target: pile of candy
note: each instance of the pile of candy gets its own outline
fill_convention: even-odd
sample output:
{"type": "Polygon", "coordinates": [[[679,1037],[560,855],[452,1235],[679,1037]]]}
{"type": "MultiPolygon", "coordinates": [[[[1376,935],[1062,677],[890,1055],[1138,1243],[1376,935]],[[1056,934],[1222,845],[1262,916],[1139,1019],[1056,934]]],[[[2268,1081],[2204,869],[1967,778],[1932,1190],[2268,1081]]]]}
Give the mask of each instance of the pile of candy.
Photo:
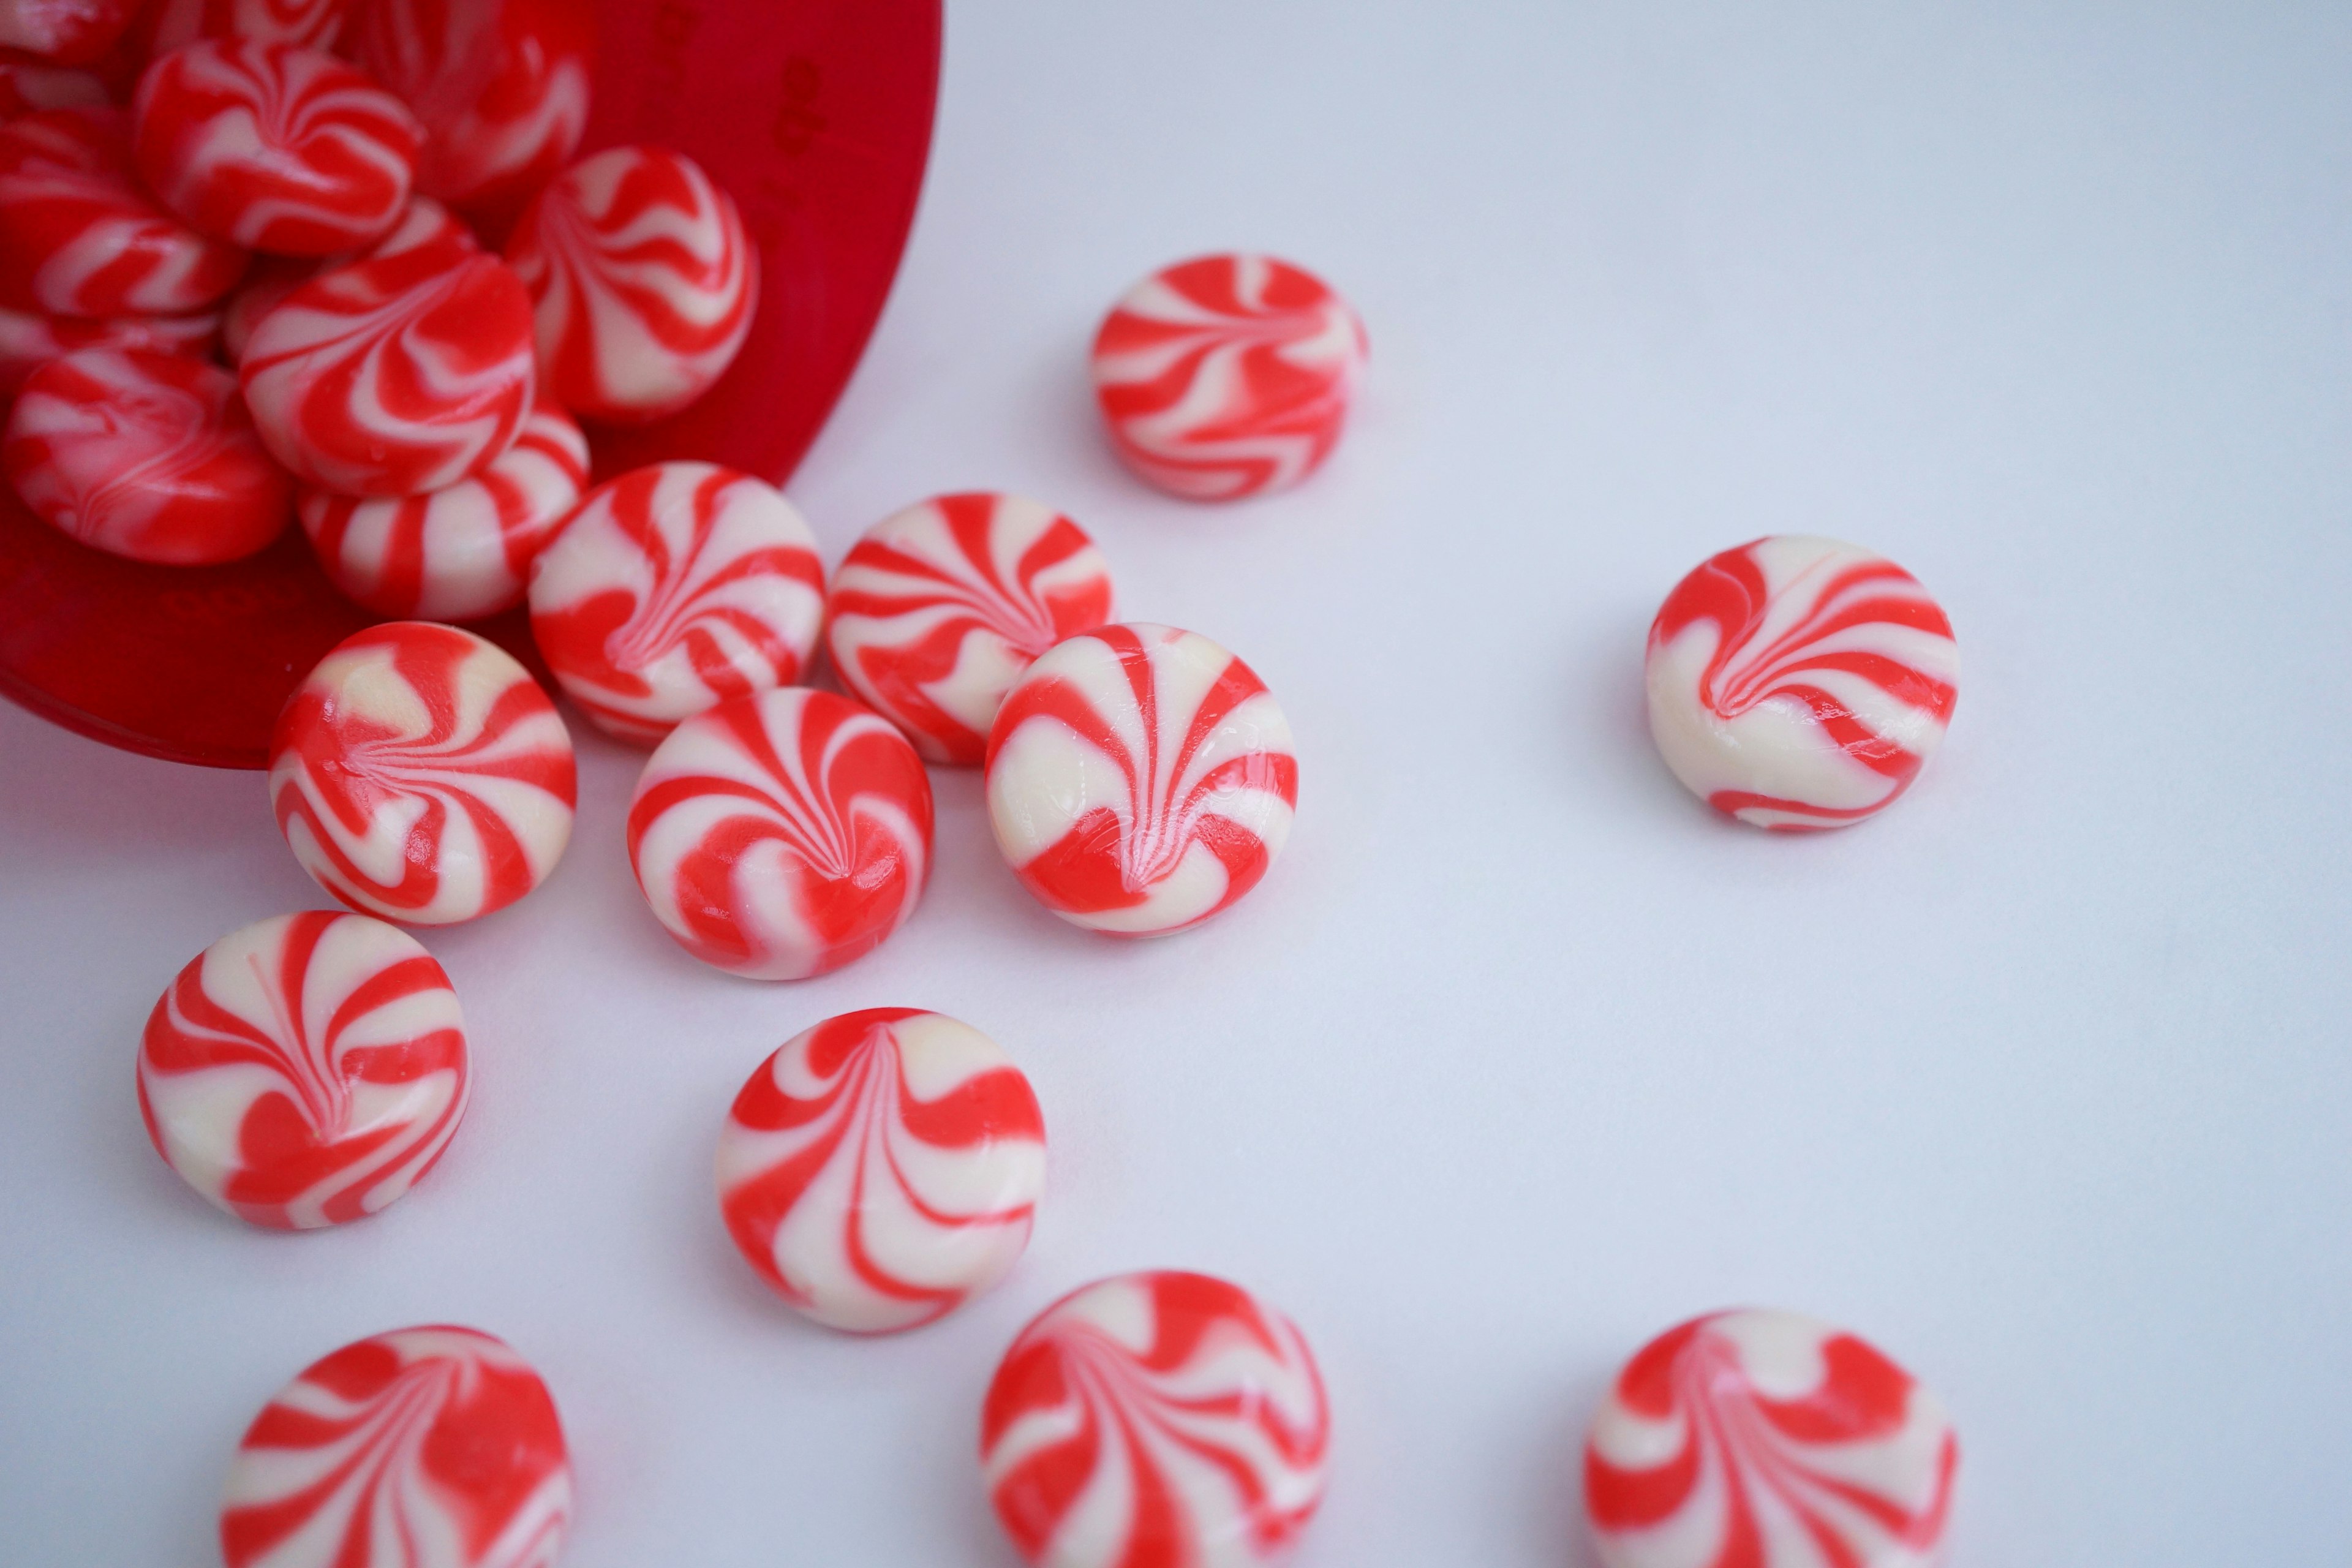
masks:
{"type": "MultiPolygon", "coordinates": [[[[829,973],[873,951],[915,913],[935,858],[929,765],[981,767],[994,839],[1020,885],[1065,921],[1121,937],[1177,932],[1218,916],[1261,881],[1289,837],[1299,770],[1284,711],[1249,665],[1199,632],[1115,619],[1110,566],[1078,523],[1039,502],[996,493],[934,497],[875,524],[828,579],[810,525],[772,485],[707,462],[663,461],[592,488],[582,426],[667,416],[726,374],[758,307],[759,263],[729,195],[676,153],[621,146],[579,160],[592,41],[570,0],[68,0],[1,9],[0,84],[0,376],[15,397],[0,463],[31,510],[89,546],[162,564],[227,561],[267,546],[297,514],[332,582],[382,616],[310,671],[278,718],[267,776],[272,812],[296,858],[347,911],[281,915],[226,935],[184,968],[152,1012],[138,1063],[138,1101],[155,1149],[208,1202],[257,1226],[316,1229],[379,1213],[428,1173],[459,1127],[471,1088],[465,1026],[447,974],[404,931],[486,916],[538,888],[571,841],[576,798],[572,738],[557,703],[512,655],[458,625],[521,605],[560,695],[596,727],[650,752],[621,831],[648,910],[688,953],[731,973],[782,982],[829,973]]],[[[1069,1567],[1269,1561],[1306,1527],[1326,1489],[1329,1412],[1307,1342],[1283,1314],[1222,1279],[1171,1270],[1099,1280],[1048,1307],[1008,1349],[982,1412],[981,1467],[1004,1529],[1031,1560],[1069,1567]]],[[[726,1114],[715,1153],[719,1214],[751,1268],[793,1309],[838,1331],[879,1334],[929,1324],[1003,1279],[1024,1251],[1045,1191],[1045,1122],[1028,1079],[987,1035],[939,1014],[878,1007],[819,1022],[759,1065],[726,1114]]],[[[1618,1568],[1746,1563],[1927,1564],[1942,1543],[1958,1447],[1936,1397],[1860,1339],[1790,1313],[1743,1310],[1686,1322],[1633,1355],[1591,1426],[1584,1491],[1601,1560],[1618,1568]]],[[[1673,774],[1722,813],[1778,831],[1853,824],[1902,795],[1940,740],[1956,700],[1956,649],[1943,612],[1901,567],[1833,540],[1777,536],[1723,552],[1676,585],[1651,627],[1646,672],[1652,733],[1673,774]]],[[[376,1334],[311,1365],[256,1418],[231,1468],[220,1531],[230,1564],[534,1564],[553,1560],[570,1518],[571,1470],[552,1397],[511,1348],[474,1330],[437,1325],[376,1334]]],[[[1101,325],[1091,368],[1111,443],[1138,477],[1179,497],[1229,500],[1298,483],[1339,442],[1369,351],[1356,312],[1310,273],[1265,256],[1213,256],[1167,268],[1129,291],[1101,325]]]]}

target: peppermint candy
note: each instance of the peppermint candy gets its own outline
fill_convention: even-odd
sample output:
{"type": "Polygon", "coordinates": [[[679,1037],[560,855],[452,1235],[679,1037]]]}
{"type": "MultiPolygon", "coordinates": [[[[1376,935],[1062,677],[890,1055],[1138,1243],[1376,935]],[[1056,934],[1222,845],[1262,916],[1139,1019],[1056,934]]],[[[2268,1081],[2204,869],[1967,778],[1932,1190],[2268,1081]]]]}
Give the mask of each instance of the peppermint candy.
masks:
{"type": "Polygon", "coordinates": [[[419,189],[473,209],[528,196],[556,176],[575,152],[587,124],[594,47],[593,8],[576,0],[371,0],[358,31],[358,58],[376,79],[407,102],[426,129],[417,173],[419,189]]]}
{"type": "Polygon", "coordinates": [[[133,19],[139,0],[16,0],[0,7],[0,47],[20,49],[63,65],[82,65],[98,61],[121,37],[133,19]]]}
{"type": "Polygon", "coordinates": [[[0,396],[14,397],[32,373],[49,362],[85,347],[110,347],[147,350],[200,359],[208,356],[222,330],[222,317],[216,313],[175,317],[133,317],[102,320],[47,316],[0,308],[0,396]]]}
{"type": "Polygon", "coordinates": [[[261,42],[287,44],[324,50],[336,47],[352,8],[352,0],[152,0],[132,28],[142,56],[151,60],[202,38],[241,38],[261,42]]]}
{"type": "Polygon", "coordinates": [[[827,643],[835,670],[856,695],[896,723],[928,761],[975,766],[984,761],[987,733],[1005,693],[1036,656],[1069,636],[1100,626],[1111,617],[1112,586],[1108,563],[1077,524],[1037,502],[1004,494],[959,494],[936,498],[895,514],[868,531],[849,553],[835,578],[826,606],[827,643]]]}
{"type": "Polygon", "coordinates": [[[263,920],[220,939],[183,970],[150,1016],[138,1064],[138,1098],[151,1140],[168,1165],[209,1203],[257,1226],[302,1230],[337,1225],[375,1214],[404,1195],[440,1157],[466,1110],[471,1081],[462,1019],[447,974],[411,936],[379,921],[354,914],[312,911],[263,920]]]}

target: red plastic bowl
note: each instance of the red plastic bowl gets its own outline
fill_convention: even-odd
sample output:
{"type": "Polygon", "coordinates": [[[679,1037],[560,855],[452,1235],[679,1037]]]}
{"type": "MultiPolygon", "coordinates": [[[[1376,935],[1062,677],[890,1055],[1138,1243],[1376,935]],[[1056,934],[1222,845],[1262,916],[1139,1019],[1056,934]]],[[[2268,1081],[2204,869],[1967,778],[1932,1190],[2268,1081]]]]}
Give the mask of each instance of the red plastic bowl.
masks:
{"type": "MultiPolygon", "coordinates": [[[[638,429],[593,433],[600,476],[667,457],[707,458],[782,482],[806,451],[845,384],[879,313],[903,249],[928,154],[940,54],[940,0],[599,0],[600,54],[587,150],[629,142],[665,144],[693,155],[737,201],[763,255],[760,310],[740,360],[710,395],[677,417],[638,429]]],[[[296,683],[331,646],[376,617],[340,596],[317,567],[299,528],[257,556],[222,567],[161,569],[81,547],[37,520],[0,484],[0,693],[71,730],[141,753],[219,767],[262,768],[274,718],[296,683]]],[[[478,628],[537,665],[520,612],[478,628]]]]}

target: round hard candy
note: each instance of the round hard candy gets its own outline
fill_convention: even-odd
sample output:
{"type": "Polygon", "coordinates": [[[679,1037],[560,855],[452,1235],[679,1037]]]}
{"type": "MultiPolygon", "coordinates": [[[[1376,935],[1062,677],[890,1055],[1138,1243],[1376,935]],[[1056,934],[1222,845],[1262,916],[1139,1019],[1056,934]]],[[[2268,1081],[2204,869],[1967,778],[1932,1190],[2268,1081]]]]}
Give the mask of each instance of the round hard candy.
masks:
{"type": "Polygon", "coordinates": [[[434,1324],[394,1331],[347,1344],[305,1369],[257,1415],[238,1447],[225,1489],[218,1535],[226,1568],[549,1568],[558,1559],[568,1527],[573,1493],[567,1446],[553,1399],[540,1375],[504,1342],[474,1329],[434,1324]]]}
{"type": "Polygon", "coordinates": [[[756,305],[758,262],[733,201],[691,159],[656,149],[620,146],[594,154],[570,168],[527,207],[506,249],[535,301],[537,342],[543,371],[555,395],[583,416],[620,421],[652,419],[685,407],[715,384],[733,361],[748,334],[756,305]]]}
{"type": "Polygon", "coordinates": [[[1044,1184],[1045,1146],[1042,1116],[1028,1081],[996,1043],[968,1025],[935,1013],[883,1007],[833,1017],[793,1038],[764,1062],[739,1093],[718,1144],[717,1180],[722,1216],[738,1247],[764,1280],[797,1310],[822,1324],[854,1332],[889,1332],[933,1321],[1003,1279],[1026,1246],[1044,1184]]]}
{"type": "Polygon", "coordinates": [[[93,64],[107,53],[130,27],[140,0],[11,0],[0,7],[0,45],[64,65],[93,64]]]}
{"type": "Polygon", "coordinates": [[[137,184],[130,162],[127,129],[119,112],[110,109],[56,109],[27,114],[0,127],[0,303],[23,310],[84,318],[178,315],[205,310],[236,284],[247,265],[247,252],[202,235],[161,208],[137,184]]]}
{"type": "Polygon", "coordinates": [[[48,362],[28,376],[8,416],[0,463],[28,509],[67,534],[110,553],[159,563],[191,565],[236,560],[267,547],[282,531],[292,511],[292,481],[262,447],[228,373],[189,356],[150,349],[95,345],[48,362]]]}
{"type": "Polygon", "coordinates": [[[781,688],[731,700],[680,723],[653,753],[640,779],[627,818],[627,839],[634,873],[656,918],[683,947],[708,963],[757,979],[803,979],[837,969],[875,948],[911,916],[927,881],[932,859],[933,808],[929,779],[910,745],[887,721],[847,699],[803,688],[781,688]]]}
{"type": "Polygon", "coordinates": [[[298,513],[325,571],[341,591],[367,608],[388,616],[441,621],[474,620],[510,607],[523,600],[530,562],[578,503],[589,470],[588,443],[577,426],[555,405],[542,402],[532,411],[514,446],[480,473],[445,489],[416,496],[359,498],[307,489],[299,496],[298,513]]]}
{"type": "Polygon", "coordinates": [[[222,317],[214,313],[179,317],[131,317],[103,320],[47,316],[0,308],[0,397],[14,397],[32,373],[46,363],[83,348],[99,347],[147,350],[200,359],[208,356],[222,330],[222,317]]]}
{"type": "MultiPolygon", "coordinates": [[[[324,258],[259,255],[223,310],[221,326],[223,353],[231,364],[238,364],[258,321],[310,279],[328,270],[358,261],[434,255],[452,265],[480,249],[472,231],[437,202],[415,196],[395,228],[362,250],[324,258]]],[[[408,270],[427,269],[422,258],[410,262],[408,270]]]]}
{"type": "Polygon", "coordinates": [[[1942,740],[1957,698],[1958,652],[1946,615],[1916,579],[1894,563],[1851,544],[1809,536],[1772,536],[1722,552],[1691,572],[1666,598],[1650,630],[1645,668],[1650,730],[1666,764],[1687,788],[1715,807],[1752,825],[1782,831],[1835,828],[1874,815],[1905,793],[1942,740]]]}
{"type": "Polygon", "coordinates": [[[1369,342],[1355,312],[1320,279],[1293,265],[1264,255],[1221,255],[1191,259],[1156,273],[1132,289],[1106,318],[1094,344],[1092,368],[1099,403],[1117,452],[1139,477],[1169,493],[1193,500],[1227,500],[1287,488],[1321,464],[1339,439],[1367,360],[1369,342]]]}
{"type": "Polygon", "coordinates": [[[1901,1368],[1858,1337],[1793,1312],[1743,1310],[1699,1318],[1660,1335],[1626,1363],[1592,1422],[1584,1455],[1586,1510],[1604,1568],[1931,1568],[1940,1561],[1958,1458],[1956,1436],[1941,1402],[1901,1368]]]}
{"type": "Polygon", "coordinates": [[[159,58],[142,74],[134,101],[136,165],[165,206],[206,234],[252,248],[294,256],[322,256],[365,243],[388,232],[405,212],[422,131],[405,106],[350,65],[319,49],[236,38],[205,38],[159,58]]]}
{"type": "Polygon", "coordinates": [[[12,120],[38,110],[64,108],[106,108],[111,101],[103,79],[89,71],[58,66],[31,56],[7,51],[0,54],[0,120],[12,120]]]}
{"type": "Polygon", "coordinates": [[[152,0],[131,30],[143,58],[152,60],[201,38],[241,38],[268,43],[281,43],[324,50],[335,47],[353,8],[352,0],[152,0]]]}
{"type": "Polygon", "coordinates": [[[376,79],[408,102],[427,131],[416,174],[420,190],[470,208],[505,204],[535,192],[558,174],[578,147],[588,120],[595,38],[593,7],[571,0],[374,0],[364,9],[357,37],[359,60],[376,79]]]}
{"type": "Polygon", "coordinates": [[[1024,886],[1047,908],[1076,924],[1124,936],[1157,935],[1190,927],[1226,909],[1256,884],[1287,839],[1297,796],[1297,766],[1289,725],[1271,694],[1247,665],[1203,636],[1166,626],[1137,624],[1105,627],[1062,641],[1033,663],[1006,696],[992,726],[986,762],[985,798],[999,848],[1024,886]]]}
{"type": "Polygon", "coordinates": [[[533,564],[529,593],[534,637],[565,694],[604,729],[634,743],[652,745],[681,720],[731,697],[803,680],[824,612],[822,566],[814,533],[801,515],[772,485],[709,463],[671,461],[633,470],[593,490],[533,564]]]}
{"type": "Polygon", "coordinates": [[[497,910],[530,891],[552,870],[570,837],[577,788],[572,741],[551,702],[514,658],[469,631],[429,623],[391,622],[363,629],[332,649],[289,699],[274,730],[268,779],[276,819],[300,864],[331,895],[355,909],[415,924],[452,924],[497,910]]]}
{"type": "Polygon", "coordinates": [[[1037,502],[1009,495],[961,494],[940,497],[896,513],[870,530],[853,548],[834,579],[826,607],[827,642],[835,670],[854,693],[899,726],[927,761],[976,766],[984,760],[987,733],[1006,691],[1036,657],[1065,637],[1102,626],[1111,617],[1112,586],[1108,563],[1077,524],[1037,502]]]}
{"type": "Polygon", "coordinates": [[[511,447],[535,395],[528,300],[510,270],[494,258],[429,247],[331,268],[296,289],[254,324],[239,363],[241,383],[257,426],[274,455],[299,478],[321,489],[355,495],[411,495],[447,488],[480,471],[511,447]]]}
{"type": "Polygon", "coordinates": [[[1142,1563],[1245,1568],[1279,1560],[1310,1520],[1326,1490],[1329,1421],[1324,1389],[1305,1340],[1286,1317],[1234,1285],[1202,1274],[1165,1271],[1118,1276],[1072,1292],[1032,1321],[1006,1352],[985,1398],[981,1443],[982,1468],[998,1517],[1028,1561],[1053,1568],[1125,1568],[1142,1563]]]}
{"type": "Polygon", "coordinates": [[[440,1157],[465,1111],[471,1080],[458,1002],[444,971],[412,936],[382,921],[356,914],[311,911],[263,920],[224,937],[185,967],[154,1008],[147,1025],[137,1073],[139,1101],[152,1142],[171,1168],[208,1202],[257,1226],[313,1229],[372,1215],[404,1195],[440,1157]]]}

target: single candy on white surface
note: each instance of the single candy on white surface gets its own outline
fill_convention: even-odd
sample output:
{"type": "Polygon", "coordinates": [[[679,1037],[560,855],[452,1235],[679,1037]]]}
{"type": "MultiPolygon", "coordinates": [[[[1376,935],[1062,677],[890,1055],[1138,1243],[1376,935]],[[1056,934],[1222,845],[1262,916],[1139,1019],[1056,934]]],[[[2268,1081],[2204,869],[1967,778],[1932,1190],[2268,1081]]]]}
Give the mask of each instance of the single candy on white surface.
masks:
{"type": "Polygon", "coordinates": [[[352,66],[322,50],[240,38],[204,38],[176,49],[151,63],[140,80],[134,103],[136,161],[142,175],[166,206],[207,235],[278,255],[323,256],[367,242],[389,231],[405,211],[422,132],[405,106],[352,66]]]}
{"type": "Polygon", "coordinates": [[[152,1142],[172,1169],[208,1201],[252,1225],[309,1230],[373,1215],[405,1194],[439,1158],[464,1115],[471,1082],[462,1018],[446,972],[408,933],[365,915],[310,911],[263,920],[222,938],[184,968],[151,1014],[136,1074],[139,1100],[152,1142]]]}
{"type": "Polygon", "coordinates": [[[573,1491],[567,1447],[555,1404],[540,1375],[503,1341],[468,1327],[429,1325],[388,1331],[343,1346],[298,1374],[257,1415],[240,1442],[225,1489],[218,1536],[226,1568],[553,1568],[568,1529],[573,1491]]]}
{"type": "Polygon", "coordinates": [[[722,1215],[739,1248],[768,1284],[808,1318],[856,1333],[894,1331],[933,1321],[1002,1279],[1026,1247],[1044,1185],[1045,1146],[1042,1116],[1029,1082],[997,1044],[968,1025],[932,1012],[880,1007],[833,1017],[793,1038],[765,1061],[739,1093],[719,1141],[717,1179],[722,1215]]]}
{"type": "Polygon", "coordinates": [[[1064,638],[1110,620],[1113,592],[1108,563],[1077,523],[1034,501],[1010,495],[971,493],[941,496],[899,511],[873,527],[854,547],[835,577],[827,600],[825,634],[835,670],[856,695],[898,725],[928,761],[976,766],[984,760],[988,732],[1004,694],[1035,658],[1064,638]]]}
{"type": "Polygon", "coordinates": [[[1318,468],[1338,442],[1370,352],[1362,324],[1344,300],[1309,272],[1275,258],[1246,254],[1203,257],[1171,267],[1137,284],[1106,319],[1094,345],[1092,365],[1098,401],[1118,453],[1139,476],[1169,493],[1194,500],[1226,500],[1287,488],[1318,468]]]}
{"type": "Polygon", "coordinates": [[[702,462],[669,461],[630,471],[592,491],[533,564],[529,593],[534,637],[566,695],[606,731],[638,744],[654,744],[679,721],[729,698],[804,680],[824,613],[823,574],[814,535],[801,514],[772,486],[730,469],[702,462]]]}
{"type": "Polygon", "coordinates": [[[1944,611],[1906,571],[1867,550],[1825,538],[1788,535],[1762,538],[1717,555],[1689,574],[1666,599],[1651,628],[1644,668],[1651,731],[1664,759],[1682,784],[1717,809],[1756,826],[1784,831],[1843,826],[1874,814],[1903,794],[1942,740],[1957,699],[1958,651],[1944,611]]]}
{"type": "Polygon", "coordinates": [[[1604,1568],[1933,1568],[1941,1562],[1958,1458],[1956,1436],[1941,1401],[1881,1352],[1853,1335],[1788,1311],[1739,1310],[1685,1322],[1645,1346],[1622,1370],[1591,1425],[1584,1458],[1586,1510],[1604,1568]]]}
{"type": "Polygon", "coordinates": [[[985,1397],[981,1441],[982,1470],[999,1519],[1025,1558],[1043,1568],[1254,1568],[1283,1558],[1320,1504],[1327,1483],[1329,1416],[1321,1378],[1305,1340],[1286,1318],[1233,1284],[1204,1275],[1164,1270],[1116,1277],[1074,1291],[1034,1320],[1007,1352],[985,1397]]]}
{"type": "Polygon", "coordinates": [[[653,914],[683,947],[708,963],[756,979],[803,979],[837,968],[870,952],[910,917],[926,885],[932,858],[933,805],[928,776],[911,747],[889,723],[846,698],[803,688],[781,688],[729,700],[678,725],[648,759],[628,814],[627,835],[632,868],[653,914]]]}
{"type": "Polygon", "coordinates": [[[425,622],[390,622],[357,632],[330,653],[289,698],[273,733],[268,780],[276,819],[299,862],[328,892],[354,909],[412,923],[446,925],[502,909],[532,889],[552,870],[570,837],[576,792],[575,763],[569,735],[550,700],[509,655],[469,631],[425,622]]]}
{"type": "Polygon", "coordinates": [[[419,189],[473,208],[529,195],[555,177],[578,146],[588,121],[594,47],[594,7],[576,0],[372,0],[362,14],[357,41],[360,62],[416,112],[427,133],[417,173],[419,189]]]}
{"type": "Polygon", "coordinates": [[[1161,626],[1131,623],[1071,637],[1037,659],[1007,694],[992,727],[986,763],[986,802],[999,847],[1025,887],[1047,908],[1076,924],[1120,935],[1157,935],[1194,925],[1228,907],[1255,885],[1287,840],[1297,796],[1297,764],[1287,720],[1255,672],[1204,636],[1161,626]]]}
{"type": "Polygon", "coordinates": [[[547,187],[525,212],[507,247],[507,256],[535,300],[537,340],[541,367],[554,395],[583,416],[616,420],[653,419],[684,407],[717,382],[733,361],[750,330],[757,299],[758,255],[747,238],[736,205],[695,163],[679,154],[642,147],[617,147],[583,159],[547,187]]]}
{"type": "Polygon", "coordinates": [[[525,422],[516,444],[480,473],[445,489],[410,497],[354,498],[310,489],[302,491],[297,509],[327,575],[344,595],[379,614],[407,618],[458,622],[493,615],[522,601],[530,563],[579,501],[590,459],[585,437],[560,409],[543,401],[525,422]]]}
{"type": "Polygon", "coordinates": [[[102,319],[50,316],[0,308],[0,397],[14,397],[32,373],[47,363],[84,348],[104,346],[175,353],[200,360],[208,356],[222,327],[222,316],[212,314],[169,317],[128,317],[102,319]]]}
{"type": "Polygon", "coordinates": [[[64,533],[113,554],[162,564],[197,565],[236,560],[265,548],[281,532],[292,510],[292,481],[262,447],[228,372],[179,353],[102,345],[81,349],[43,365],[27,378],[9,414],[0,465],[28,508],[64,533]]]}

